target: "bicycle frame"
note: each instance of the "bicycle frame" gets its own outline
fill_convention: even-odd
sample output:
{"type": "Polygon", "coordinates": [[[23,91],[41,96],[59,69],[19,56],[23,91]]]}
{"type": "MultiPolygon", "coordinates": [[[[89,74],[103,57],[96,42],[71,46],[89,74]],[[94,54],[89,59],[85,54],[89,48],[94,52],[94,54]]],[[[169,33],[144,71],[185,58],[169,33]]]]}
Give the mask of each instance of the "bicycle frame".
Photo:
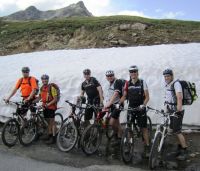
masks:
{"type": "Polygon", "coordinates": [[[164,111],[160,111],[152,108],[150,107],[146,107],[149,109],[155,111],[156,114],[162,114],[163,116],[163,123],[159,125],[157,125],[155,134],[153,142],[153,144],[158,133],[161,133],[162,137],[161,135],[161,139],[158,147],[158,152],[160,153],[162,149],[164,142],[164,141],[167,136],[167,132],[169,125],[170,117],[170,113],[165,113],[164,111]]]}

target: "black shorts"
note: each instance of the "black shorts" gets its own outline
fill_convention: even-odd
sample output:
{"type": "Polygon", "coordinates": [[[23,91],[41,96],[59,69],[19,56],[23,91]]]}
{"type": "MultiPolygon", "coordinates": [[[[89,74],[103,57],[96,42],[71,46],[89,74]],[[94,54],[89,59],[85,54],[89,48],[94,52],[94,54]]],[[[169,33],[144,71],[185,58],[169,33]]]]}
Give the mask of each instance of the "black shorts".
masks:
{"type": "MultiPolygon", "coordinates": [[[[86,108],[85,111],[85,115],[84,116],[85,120],[91,120],[93,116],[93,112],[96,116],[96,114],[93,108],[86,108]]],[[[100,99],[99,98],[95,98],[93,99],[88,99],[88,104],[98,106],[100,105],[100,99]]]]}
{"type": "Polygon", "coordinates": [[[43,111],[44,117],[45,118],[55,118],[55,110],[50,109],[46,109],[43,111]]]}
{"type": "Polygon", "coordinates": [[[117,109],[116,108],[113,104],[111,107],[111,115],[110,116],[115,119],[119,119],[120,114],[121,110],[117,109]]]}
{"type": "Polygon", "coordinates": [[[182,111],[178,114],[177,113],[177,117],[171,116],[170,117],[170,129],[172,129],[174,134],[180,134],[182,129],[182,123],[184,114],[184,110],[182,111]]]}
{"type": "Polygon", "coordinates": [[[135,112],[131,111],[129,111],[127,117],[128,117],[127,120],[130,120],[130,116],[131,117],[131,121],[135,123],[141,128],[147,128],[147,116],[146,109],[142,109],[144,110],[133,111],[135,112]]]}
{"type": "MultiPolygon", "coordinates": [[[[26,113],[27,115],[27,113],[29,109],[31,113],[36,113],[36,108],[34,108],[30,106],[32,104],[28,103],[27,104],[23,104],[22,109],[23,107],[23,112],[21,113],[25,115],[26,113]]],[[[37,104],[33,104],[34,106],[37,104]]]]}

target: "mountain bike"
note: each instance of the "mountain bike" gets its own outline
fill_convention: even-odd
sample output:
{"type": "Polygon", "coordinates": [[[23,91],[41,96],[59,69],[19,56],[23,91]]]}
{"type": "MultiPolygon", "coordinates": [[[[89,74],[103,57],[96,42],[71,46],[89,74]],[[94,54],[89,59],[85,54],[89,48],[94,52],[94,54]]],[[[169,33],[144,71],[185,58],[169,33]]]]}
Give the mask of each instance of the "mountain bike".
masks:
{"type": "Polygon", "coordinates": [[[84,113],[86,108],[93,108],[96,114],[98,109],[95,105],[86,104],[86,107],[84,107],[83,108],[82,103],[78,104],[74,104],[66,100],[66,104],[67,102],[71,107],[71,112],[69,116],[63,121],[63,125],[60,130],[57,137],[57,145],[60,150],[64,152],[68,152],[74,148],[77,144],[78,149],[80,146],[80,140],[84,130],[87,125],[86,124],[83,120],[84,113]],[[76,112],[77,108],[80,111],[76,112]]]}
{"type": "Polygon", "coordinates": [[[2,131],[2,136],[1,134],[3,144],[9,147],[10,147],[14,146],[17,142],[19,138],[19,136],[20,128],[27,123],[27,118],[24,117],[26,114],[29,108],[24,102],[17,102],[9,101],[9,103],[8,104],[17,106],[16,107],[16,111],[13,113],[11,114],[13,115],[4,125],[2,131]]]}
{"type": "MultiPolygon", "coordinates": [[[[123,131],[121,142],[121,147],[120,152],[121,150],[121,156],[124,163],[127,164],[131,162],[133,158],[134,150],[135,147],[134,146],[135,142],[140,138],[142,138],[143,141],[143,135],[142,131],[138,125],[137,120],[137,116],[138,118],[137,112],[141,110],[139,107],[135,108],[130,108],[130,107],[127,109],[123,109],[126,110],[127,110],[127,121],[124,132],[123,131]]],[[[152,123],[150,118],[147,114],[147,127],[149,135],[149,141],[151,141],[152,137],[152,123]]]]}
{"type": "MultiPolygon", "coordinates": [[[[19,135],[20,135],[19,138],[20,143],[25,146],[29,146],[30,145],[40,136],[44,134],[47,134],[48,124],[47,120],[44,117],[43,111],[44,109],[40,106],[36,106],[34,105],[29,107],[36,109],[36,113],[31,114],[31,117],[27,122],[21,129],[19,135]]],[[[62,114],[58,113],[55,113],[55,119],[56,129],[56,133],[58,133],[60,128],[61,127],[63,122],[63,118],[62,114]]]]}
{"type": "Polygon", "coordinates": [[[83,151],[86,155],[91,155],[98,151],[100,145],[102,141],[102,136],[104,132],[105,132],[107,139],[111,140],[114,135],[114,132],[112,128],[109,124],[110,116],[111,112],[110,109],[107,109],[103,111],[99,111],[97,114],[97,116],[94,122],[94,124],[88,126],[84,131],[82,136],[81,137],[81,147],[83,151]]]}
{"type": "Polygon", "coordinates": [[[159,111],[159,110],[151,108],[152,107],[146,107],[150,110],[155,111],[155,114],[159,114],[161,115],[163,119],[163,123],[162,123],[158,125],[157,126],[153,141],[153,143],[151,149],[149,160],[149,168],[152,169],[156,168],[162,160],[164,150],[163,146],[166,139],[168,135],[169,125],[170,121],[170,117],[179,117],[174,114],[176,113],[165,113],[164,110],[159,111]]]}

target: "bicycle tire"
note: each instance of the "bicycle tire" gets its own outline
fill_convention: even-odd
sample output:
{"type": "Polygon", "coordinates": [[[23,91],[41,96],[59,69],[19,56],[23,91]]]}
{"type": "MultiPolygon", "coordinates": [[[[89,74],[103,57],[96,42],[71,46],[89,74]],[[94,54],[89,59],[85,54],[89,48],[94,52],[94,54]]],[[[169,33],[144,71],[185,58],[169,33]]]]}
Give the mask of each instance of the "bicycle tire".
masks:
{"type": "Polygon", "coordinates": [[[31,119],[27,121],[24,126],[20,129],[19,136],[19,140],[20,144],[24,146],[28,146],[32,144],[36,139],[38,135],[38,130],[37,125],[33,119],[31,119]],[[27,134],[31,133],[30,136],[27,134]]]}
{"type": "Polygon", "coordinates": [[[89,156],[90,155],[91,155],[97,152],[97,150],[98,150],[102,140],[102,131],[99,125],[95,124],[91,124],[93,125],[89,125],[84,131],[82,136],[81,137],[81,148],[84,153],[89,156]],[[93,149],[91,148],[90,147],[91,144],[93,147],[93,149]]]}
{"type": "Polygon", "coordinates": [[[120,150],[121,152],[121,156],[124,163],[127,164],[131,163],[133,158],[134,146],[134,134],[132,130],[130,129],[132,128],[126,128],[123,133],[122,135],[121,146],[120,150]]]}
{"type": "Polygon", "coordinates": [[[63,124],[63,117],[61,113],[55,113],[55,122],[57,130],[56,134],[57,133],[58,133],[63,124]]]}
{"type": "Polygon", "coordinates": [[[161,153],[162,152],[158,152],[158,146],[159,146],[162,135],[159,131],[156,135],[155,139],[154,137],[153,145],[152,145],[150,154],[149,159],[149,168],[151,169],[155,169],[158,163],[158,158],[161,153]]]}
{"type": "Polygon", "coordinates": [[[66,121],[62,126],[59,132],[58,131],[57,140],[57,146],[59,149],[60,150],[64,152],[68,152],[72,150],[76,144],[78,139],[78,131],[73,121],[71,122],[67,122],[67,119],[66,121]],[[70,144],[69,142],[71,138],[72,142],[70,144]]]}
{"type": "Polygon", "coordinates": [[[10,147],[14,146],[17,142],[19,137],[19,132],[20,128],[19,124],[15,118],[13,118],[9,120],[4,124],[2,131],[2,136],[1,134],[3,144],[9,147],[10,147]],[[13,141],[11,142],[10,143],[6,136],[7,130],[8,127],[9,130],[8,131],[11,135],[11,137],[13,136],[15,137],[13,141]]]}

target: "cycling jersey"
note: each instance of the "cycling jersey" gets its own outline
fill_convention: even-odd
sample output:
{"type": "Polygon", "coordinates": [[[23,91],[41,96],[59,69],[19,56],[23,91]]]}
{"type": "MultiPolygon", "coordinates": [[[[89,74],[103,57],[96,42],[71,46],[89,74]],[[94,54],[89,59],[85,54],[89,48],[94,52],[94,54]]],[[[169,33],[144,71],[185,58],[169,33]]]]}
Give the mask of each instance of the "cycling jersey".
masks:
{"type": "Polygon", "coordinates": [[[36,83],[36,78],[32,77],[31,78],[29,77],[25,78],[22,78],[18,80],[15,87],[18,89],[20,88],[21,90],[22,97],[25,99],[29,97],[31,93],[34,89],[38,89],[37,82],[36,83]]]}
{"type": "Polygon", "coordinates": [[[95,79],[97,78],[91,77],[88,82],[86,79],[83,83],[82,82],[81,89],[86,92],[88,99],[94,99],[98,97],[99,97],[99,93],[97,89],[97,87],[101,86],[100,83],[95,79]]]}
{"type": "MultiPolygon", "coordinates": [[[[52,87],[54,86],[45,85],[41,88],[40,92],[40,96],[42,100],[43,104],[44,105],[45,105],[49,102],[53,100],[53,98],[55,98],[58,94],[56,88],[52,87]],[[49,95],[49,92],[51,92],[51,95],[49,95]],[[51,88],[51,91],[48,89],[51,88]]],[[[57,108],[57,103],[55,103],[49,106],[48,105],[48,109],[56,110],[57,108]]]]}

